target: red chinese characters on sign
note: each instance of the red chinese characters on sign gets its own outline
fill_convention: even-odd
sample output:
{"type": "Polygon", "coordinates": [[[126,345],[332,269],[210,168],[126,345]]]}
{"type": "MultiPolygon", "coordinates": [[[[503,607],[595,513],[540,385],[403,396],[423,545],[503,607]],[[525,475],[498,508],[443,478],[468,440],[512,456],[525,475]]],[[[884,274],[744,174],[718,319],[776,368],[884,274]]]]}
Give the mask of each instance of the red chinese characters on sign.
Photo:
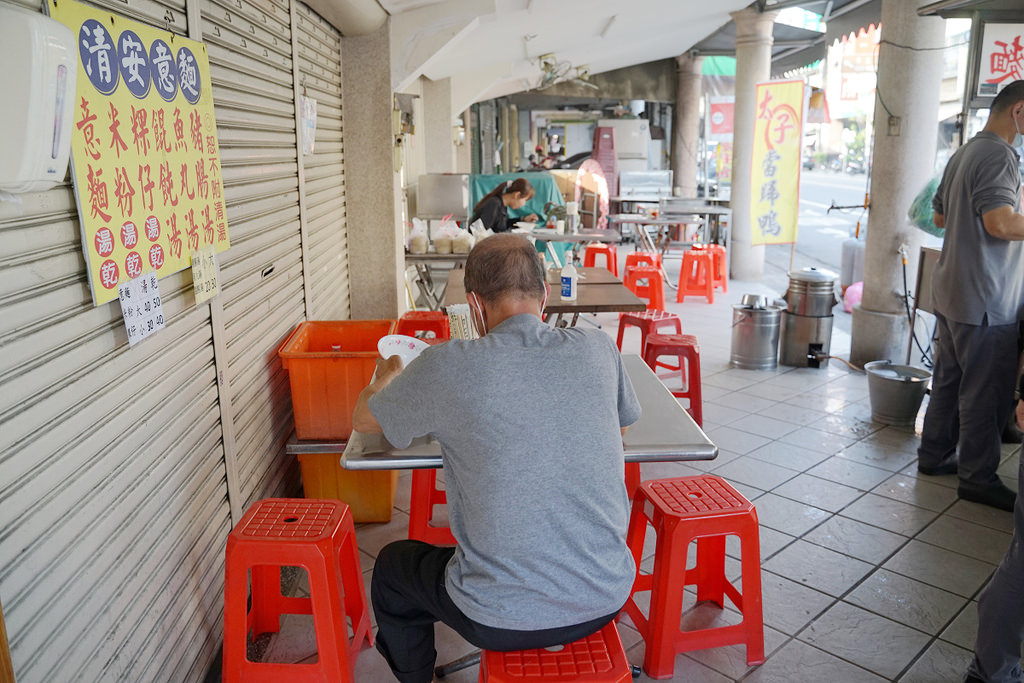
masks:
{"type": "Polygon", "coordinates": [[[214,225],[211,217],[210,206],[208,205],[203,208],[201,213],[203,222],[203,232],[206,244],[213,244],[214,240],[214,225]]]}
{"type": "Polygon", "coordinates": [[[125,268],[126,274],[129,279],[134,279],[142,274],[142,260],[140,256],[137,252],[132,251],[127,256],[125,260],[125,268]]]}
{"type": "Polygon", "coordinates": [[[766,91],[764,96],[758,107],[758,119],[769,121],[765,128],[765,141],[769,149],[773,149],[778,145],[784,145],[790,138],[790,132],[798,133],[797,126],[799,118],[791,105],[784,104],[773,107],[770,106],[772,99],[771,93],[766,91]]]}
{"type": "Polygon", "coordinates": [[[94,240],[94,245],[98,255],[105,258],[111,255],[114,249],[114,242],[112,233],[109,228],[103,227],[96,232],[94,240]]]}
{"type": "Polygon", "coordinates": [[[180,258],[182,251],[181,233],[177,226],[177,216],[172,213],[167,221],[170,227],[170,231],[168,235],[168,251],[173,254],[176,258],[180,258]]]}
{"type": "Polygon", "coordinates": [[[149,261],[151,266],[155,269],[159,270],[164,265],[164,256],[162,247],[158,244],[155,244],[150,247],[149,254],[149,261]]]}
{"type": "Polygon", "coordinates": [[[145,165],[140,165],[138,171],[138,180],[141,194],[140,198],[143,209],[151,211],[154,209],[153,189],[155,185],[151,178],[151,167],[147,164],[145,165]]]}
{"type": "Polygon", "coordinates": [[[174,182],[169,163],[164,161],[160,166],[159,173],[159,186],[162,193],[162,198],[164,207],[173,206],[177,206],[178,199],[174,191],[174,182]]]}
{"type": "Polygon", "coordinates": [[[134,223],[130,221],[126,221],[122,226],[121,231],[121,241],[125,248],[132,249],[136,247],[138,243],[138,232],[134,223]]]}
{"type": "Polygon", "coordinates": [[[1017,36],[1010,42],[995,40],[995,46],[999,49],[990,55],[990,68],[994,76],[984,81],[988,83],[997,84],[1007,80],[1013,81],[1024,78],[1024,48],[1021,44],[1021,36],[1017,36]]]}
{"type": "Polygon", "coordinates": [[[160,225],[159,221],[156,217],[151,215],[145,220],[145,232],[147,237],[151,242],[155,242],[158,240],[160,233],[160,225]]]}
{"type": "Polygon", "coordinates": [[[201,117],[197,109],[193,109],[190,115],[190,131],[193,150],[202,153],[203,151],[203,139],[201,117]]]}
{"type": "Polygon", "coordinates": [[[100,218],[104,221],[110,221],[111,215],[105,211],[109,208],[108,201],[107,183],[100,178],[103,172],[102,168],[95,170],[89,164],[87,177],[90,212],[92,218],[100,218]]]}
{"type": "Polygon", "coordinates": [[[194,251],[198,249],[199,245],[199,228],[196,222],[195,222],[194,209],[189,209],[185,216],[188,227],[186,231],[188,236],[189,251],[194,251]]]}
{"type": "Polygon", "coordinates": [[[115,261],[108,259],[100,266],[100,278],[102,286],[108,289],[112,289],[117,286],[119,278],[119,272],[117,264],[115,261]]]}
{"type": "Polygon", "coordinates": [[[124,216],[130,216],[133,212],[133,198],[136,193],[128,178],[126,169],[123,166],[119,168],[115,168],[115,180],[114,193],[117,200],[117,207],[119,212],[124,216]]]}
{"type": "Polygon", "coordinates": [[[149,152],[150,144],[148,136],[150,131],[147,125],[147,111],[144,107],[137,110],[133,105],[131,114],[132,122],[132,131],[134,138],[134,144],[139,155],[146,156],[149,152]]]}
{"type": "Polygon", "coordinates": [[[81,113],[81,117],[76,124],[77,128],[82,132],[85,152],[94,160],[99,160],[101,155],[99,150],[100,140],[95,136],[94,123],[98,117],[94,114],[90,113],[88,101],[83,96],[80,103],[81,113]]]}
{"type": "Polygon", "coordinates": [[[165,111],[162,109],[153,109],[151,119],[153,131],[153,140],[154,150],[168,153],[172,151],[170,144],[167,139],[167,131],[165,123],[165,111]]]}
{"type": "Polygon", "coordinates": [[[108,128],[111,134],[110,148],[115,150],[116,155],[119,159],[122,151],[127,151],[127,145],[120,133],[120,129],[119,112],[111,101],[109,104],[109,112],[108,116],[111,122],[108,128]]]}

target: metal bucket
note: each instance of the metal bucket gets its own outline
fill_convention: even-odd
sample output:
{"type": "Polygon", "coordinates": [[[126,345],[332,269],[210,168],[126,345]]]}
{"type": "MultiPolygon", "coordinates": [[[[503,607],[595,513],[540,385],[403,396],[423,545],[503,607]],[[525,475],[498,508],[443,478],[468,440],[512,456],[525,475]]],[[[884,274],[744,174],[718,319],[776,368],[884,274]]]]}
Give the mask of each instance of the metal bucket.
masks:
{"type": "Polygon", "coordinates": [[[757,308],[740,305],[733,305],[732,335],[730,365],[735,368],[748,369],[774,369],[777,365],[777,355],[781,309],[776,306],[757,308]]]}
{"type": "Polygon", "coordinates": [[[914,424],[932,374],[920,368],[902,365],[894,365],[888,360],[868,362],[864,367],[868,377],[869,395],[873,422],[899,426],[910,426],[914,424]]]}
{"type": "Polygon", "coordinates": [[[813,268],[805,268],[800,270],[789,272],[789,287],[783,298],[788,304],[788,311],[793,314],[805,316],[819,317],[832,315],[832,309],[838,301],[835,295],[835,283],[836,275],[830,271],[813,268]]]}

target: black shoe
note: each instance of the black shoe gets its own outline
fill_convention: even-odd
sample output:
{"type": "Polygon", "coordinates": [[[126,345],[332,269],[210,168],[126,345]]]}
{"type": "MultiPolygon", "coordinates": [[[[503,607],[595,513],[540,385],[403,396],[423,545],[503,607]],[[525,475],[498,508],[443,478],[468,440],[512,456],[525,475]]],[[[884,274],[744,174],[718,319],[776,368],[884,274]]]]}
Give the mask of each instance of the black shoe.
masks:
{"type": "Polygon", "coordinates": [[[946,459],[935,465],[930,466],[922,465],[919,460],[918,468],[918,472],[925,475],[932,476],[955,474],[958,472],[958,462],[955,455],[946,459]]]}
{"type": "Polygon", "coordinates": [[[977,488],[971,485],[961,482],[958,488],[958,498],[978,503],[1007,511],[1013,511],[1017,494],[1000,482],[989,486],[977,488]]]}
{"type": "Polygon", "coordinates": [[[1001,436],[1001,442],[1005,444],[1018,444],[1024,442],[1024,433],[1016,425],[1012,416],[1010,420],[1003,428],[1001,436]]]}
{"type": "Polygon", "coordinates": [[[964,683],[984,683],[986,682],[979,678],[972,675],[968,674],[965,679],[964,683]]]}

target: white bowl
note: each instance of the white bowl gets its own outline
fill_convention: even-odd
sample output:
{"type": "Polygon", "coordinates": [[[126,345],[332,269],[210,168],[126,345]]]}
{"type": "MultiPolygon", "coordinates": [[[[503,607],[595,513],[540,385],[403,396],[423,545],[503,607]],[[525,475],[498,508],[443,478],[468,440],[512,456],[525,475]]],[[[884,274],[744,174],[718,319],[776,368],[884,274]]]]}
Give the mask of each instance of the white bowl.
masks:
{"type": "Polygon", "coordinates": [[[419,339],[405,335],[388,335],[379,339],[377,347],[378,351],[383,358],[388,358],[394,355],[400,356],[405,367],[425,349],[430,345],[419,339]]]}

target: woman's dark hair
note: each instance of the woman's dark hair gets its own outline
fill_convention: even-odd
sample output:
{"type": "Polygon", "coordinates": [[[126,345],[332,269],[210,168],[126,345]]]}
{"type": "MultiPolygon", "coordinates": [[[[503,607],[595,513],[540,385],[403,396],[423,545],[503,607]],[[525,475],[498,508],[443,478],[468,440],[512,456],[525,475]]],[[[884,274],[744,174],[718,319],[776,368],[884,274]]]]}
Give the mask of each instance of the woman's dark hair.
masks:
{"type": "Polygon", "coordinates": [[[545,293],[544,271],[537,250],[524,236],[510,233],[499,233],[482,240],[471,250],[465,266],[464,283],[466,294],[474,293],[485,301],[493,302],[507,296],[523,299],[543,300],[545,293]]]}
{"type": "Polygon", "coordinates": [[[474,206],[473,213],[479,213],[482,205],[491,198],[510,193],[517,192],[528,199],[533,197],[534,193],[534,189],[531,183],[526,179],[521,177],[513,180],[505,181],[501,183],[487,194],[474,206]]]}

